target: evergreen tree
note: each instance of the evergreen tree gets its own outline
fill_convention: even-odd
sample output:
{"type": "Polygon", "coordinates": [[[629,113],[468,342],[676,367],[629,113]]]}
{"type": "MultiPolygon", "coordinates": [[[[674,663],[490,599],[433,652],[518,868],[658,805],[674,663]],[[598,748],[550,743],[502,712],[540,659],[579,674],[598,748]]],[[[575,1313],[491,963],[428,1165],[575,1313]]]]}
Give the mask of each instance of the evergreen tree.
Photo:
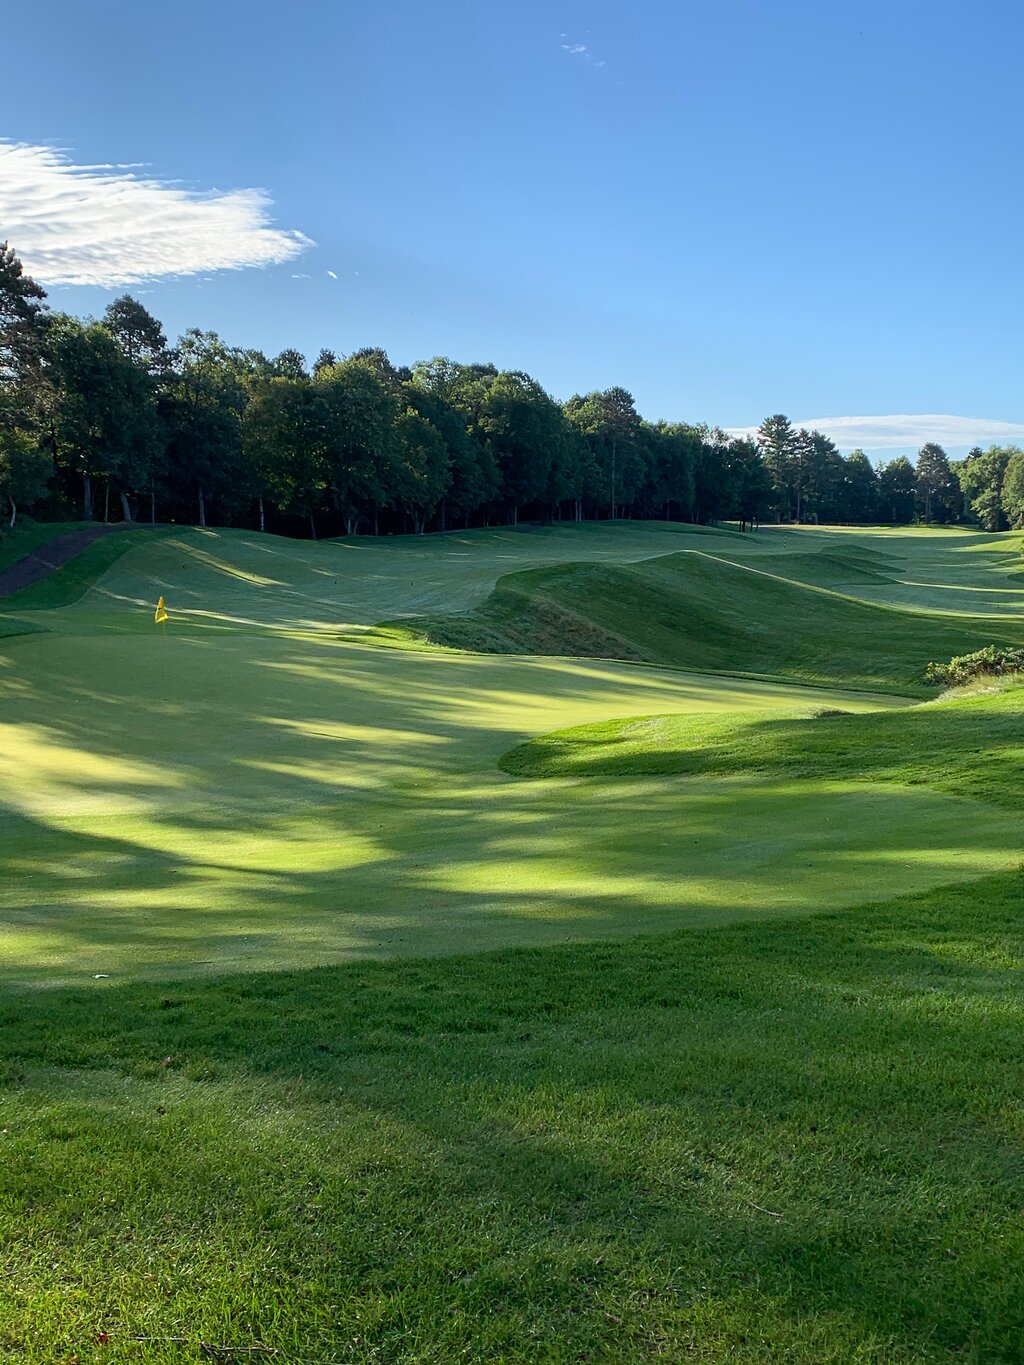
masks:
{"type": "Polygon", "coordinates": [[[796,490],[799,454],[797,437],[788,418],[782,414],[775,414],[762,421],[757,434],[758,447],[772,481],[774,509],[778,518],[789,520],[796,514],[796,490]]]}
{"type": "Polygon", "coordinates": [[[951,469],[947,455],[940,445],[929,442],[922,447],[918,454],[915,483],[915,505],[925,524],[934,521],[944,522],[955,520],[959,510],[959,485],[951,469]]]}

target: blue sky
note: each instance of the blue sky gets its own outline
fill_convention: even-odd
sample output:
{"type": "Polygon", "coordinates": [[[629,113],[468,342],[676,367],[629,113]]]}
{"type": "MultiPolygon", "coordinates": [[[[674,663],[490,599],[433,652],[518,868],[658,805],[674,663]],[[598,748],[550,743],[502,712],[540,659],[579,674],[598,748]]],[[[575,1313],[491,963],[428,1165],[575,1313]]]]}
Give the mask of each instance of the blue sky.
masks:
{"type": "MultiPolygon", "coordinates": [[[[1018,4],[791,0],[521,0],[513,6],[472,0],[357,5],[346,0],[181,0],[172,7],[131,0],[34,0],[24,60],[6,61],[0,110],[0,230],[50,288],[54,306],[95,314],[125,288],[140,295],[173,335],[195,324],[268,352],[383,345],[399,364],[439,354],[529,370],[556,396],[622,383],[646,415],[745,427],[778,410],[797,418],[934,414],[990,420],[982,442],[1024,425],[1019,70],[1024,11],[1018,4]]],[[[845,448],[865,435],[879,454],[932,434],[920,421],[886,429],[843,427],[845,448]]],[[[978,438],[973,428],[941,427],[951,452],[978,438]]]]}

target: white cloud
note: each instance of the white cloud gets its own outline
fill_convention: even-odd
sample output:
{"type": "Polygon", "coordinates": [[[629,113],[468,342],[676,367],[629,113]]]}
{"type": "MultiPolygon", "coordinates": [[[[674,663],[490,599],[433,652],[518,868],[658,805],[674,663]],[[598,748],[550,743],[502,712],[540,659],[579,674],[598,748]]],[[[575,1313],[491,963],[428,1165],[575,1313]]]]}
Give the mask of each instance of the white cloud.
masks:
{"type": "Polygon", "coordinates": [[[338,276],[336,272],[332,270],[327,270],[326,272],[329,277],[334,280],[338,280],[338,276]]]}
{"type": "Polygon", "coordinates": [[[303,233],[275,228],[269,218],[271,203],[266,191],[256,189],[198,192],[170,182],[138,176],[130,166],[75,165],[64,152],[50,147],[0,141],[0,228],[31,274],[47,284],[115,286],[156,279],[252,266],[263,267],[288,261],[313,243],[303,233]]]}
{"type": "Polygon", "coordinates": [[[563,43],[561,45],[562,49],[571,55],[585,55],[589,57],[589,52],[587,46],[583,44],[575,44],[563,43]]]}
{"type": "MultiPolygon", "coordinates": [[[[793,422],[794,427],[820,430],[845,450],[885,451],[920,447],[927,442],[935,442],[946,447],[986,446],[992,444],[1024,443],[1024,425],[988,419],[963,417],[945,414],[854,416],[801,419],[793,422]]],[[[733,435],[753,435],[757,428],[730,429],[733,435]]]]}

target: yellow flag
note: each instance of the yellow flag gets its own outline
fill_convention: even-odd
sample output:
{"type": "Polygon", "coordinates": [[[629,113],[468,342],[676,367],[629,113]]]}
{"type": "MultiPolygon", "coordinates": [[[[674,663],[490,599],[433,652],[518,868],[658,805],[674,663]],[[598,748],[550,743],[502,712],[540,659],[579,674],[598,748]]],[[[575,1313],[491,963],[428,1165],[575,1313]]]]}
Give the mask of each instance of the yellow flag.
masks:
{"type": "Polygon", "coordinates": [[[160,624],[166,622],[169,618],[165,605],[164,597],[161,595],[158,600],[154,616],[155,623],[160,624]]]}

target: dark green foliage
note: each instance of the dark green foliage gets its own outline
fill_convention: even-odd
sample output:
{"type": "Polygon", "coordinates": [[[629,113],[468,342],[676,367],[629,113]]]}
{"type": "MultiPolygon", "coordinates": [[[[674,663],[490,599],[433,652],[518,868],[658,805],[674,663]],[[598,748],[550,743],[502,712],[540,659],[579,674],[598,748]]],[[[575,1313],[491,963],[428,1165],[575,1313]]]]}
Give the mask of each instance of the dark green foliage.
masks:
{"type": "Polygon", "coordinates": [[[0,427],[0,497],[8,503],[10,511],[10,528],[16,527],[18,505],[33,505],[43,496],[47,489],[52,471],[52,463],[28,433],[20,429],[0,427]]]}
{"type": "Polygon", "coordinates": [[[38,367],[42,352],[47,319],[44,290],[37,282],[25,274],[21,262],[5,240],[0,243],[0,391],[14,384],[30,382],[30,372],[38,367]]]}
{"type": "Polygon", "coordinates": [[[1003,514],[1011,527],[1018,529],[1024,526],[1024,451],[1013,448],[1006,465],[1000,493],[1003,514]]]}
{"type": "Polygon", "coordinates": [[[990,645],[980,650],[953,658],[946,664],[929,663],[925,676],[929,683],[945,686],[960,686],[980,677],[1014,674],[1024,670],[1024,649],[990,645]]]}
{"type": "MultiPolygon", "coordinates": [[[[12,250],[0,248],[0,427],[24,431],[33,448],[54,461],[54,481],[23,480],[28,510],[81,506],[84,517],[115,515],[177,521],[257,524],[260,529],[347,534],[515,522],[631,517],[712,523],[735,519],[747,531],[766,519],[818,523],[958,519],[963,509],[957,480],[939,447],[924,446],[917,471],[904,459],[875,471],[861,451],[846,458],[821,431],[795,430],[783,413],[767,418],[752,441],[702,423],[645,422],[627,390],[617,385],[558,403],[529,373],[437,357],[409,368],[395,365],[380,347],[363,347],[345,358],[323,348],[310,370],[303,355],[289,347],[271,360],[260,352],[229,347],[217,335],[190,329],[169,349],[160,322],[129,294],[112,301],[98,324],[47,313],[42,288],[25,276],[12,250]]],[[[1005,507],[1002,499],[998,481],[969,461],[985,488],[967,492],[971,513],[990,528],[1024,522],[1024,476],[1012,473],[1005,507]]]]}
{"type": "Polygon", "coordinates": [[[956,520],[961,510],[961,494],[959,485],[943,448],[935,443],[927,443],[919,450],[915,478],[915,494],[917,510],[926,524],[936,521],[942,523],[956,520]]]}
{"type": "Polygon", "coordinates": [[[1013,447],[1000,448],[993,445],[986,453],[976,448],[969,452],[968,457],[957,466],[956,472],[967,510],[986,531],[1006,530],[1007,521],[1002,502],[1002,488],[1009,460],[1016,451],[1013,447]]]}
{"type": "Polygon", "coordinates": [[[914,518],[915,494],[915,468],[906,457],[900,456],[880,466],[878,472],[878,506],[880,519],[885,522],[904,525],[914,518]]]}

